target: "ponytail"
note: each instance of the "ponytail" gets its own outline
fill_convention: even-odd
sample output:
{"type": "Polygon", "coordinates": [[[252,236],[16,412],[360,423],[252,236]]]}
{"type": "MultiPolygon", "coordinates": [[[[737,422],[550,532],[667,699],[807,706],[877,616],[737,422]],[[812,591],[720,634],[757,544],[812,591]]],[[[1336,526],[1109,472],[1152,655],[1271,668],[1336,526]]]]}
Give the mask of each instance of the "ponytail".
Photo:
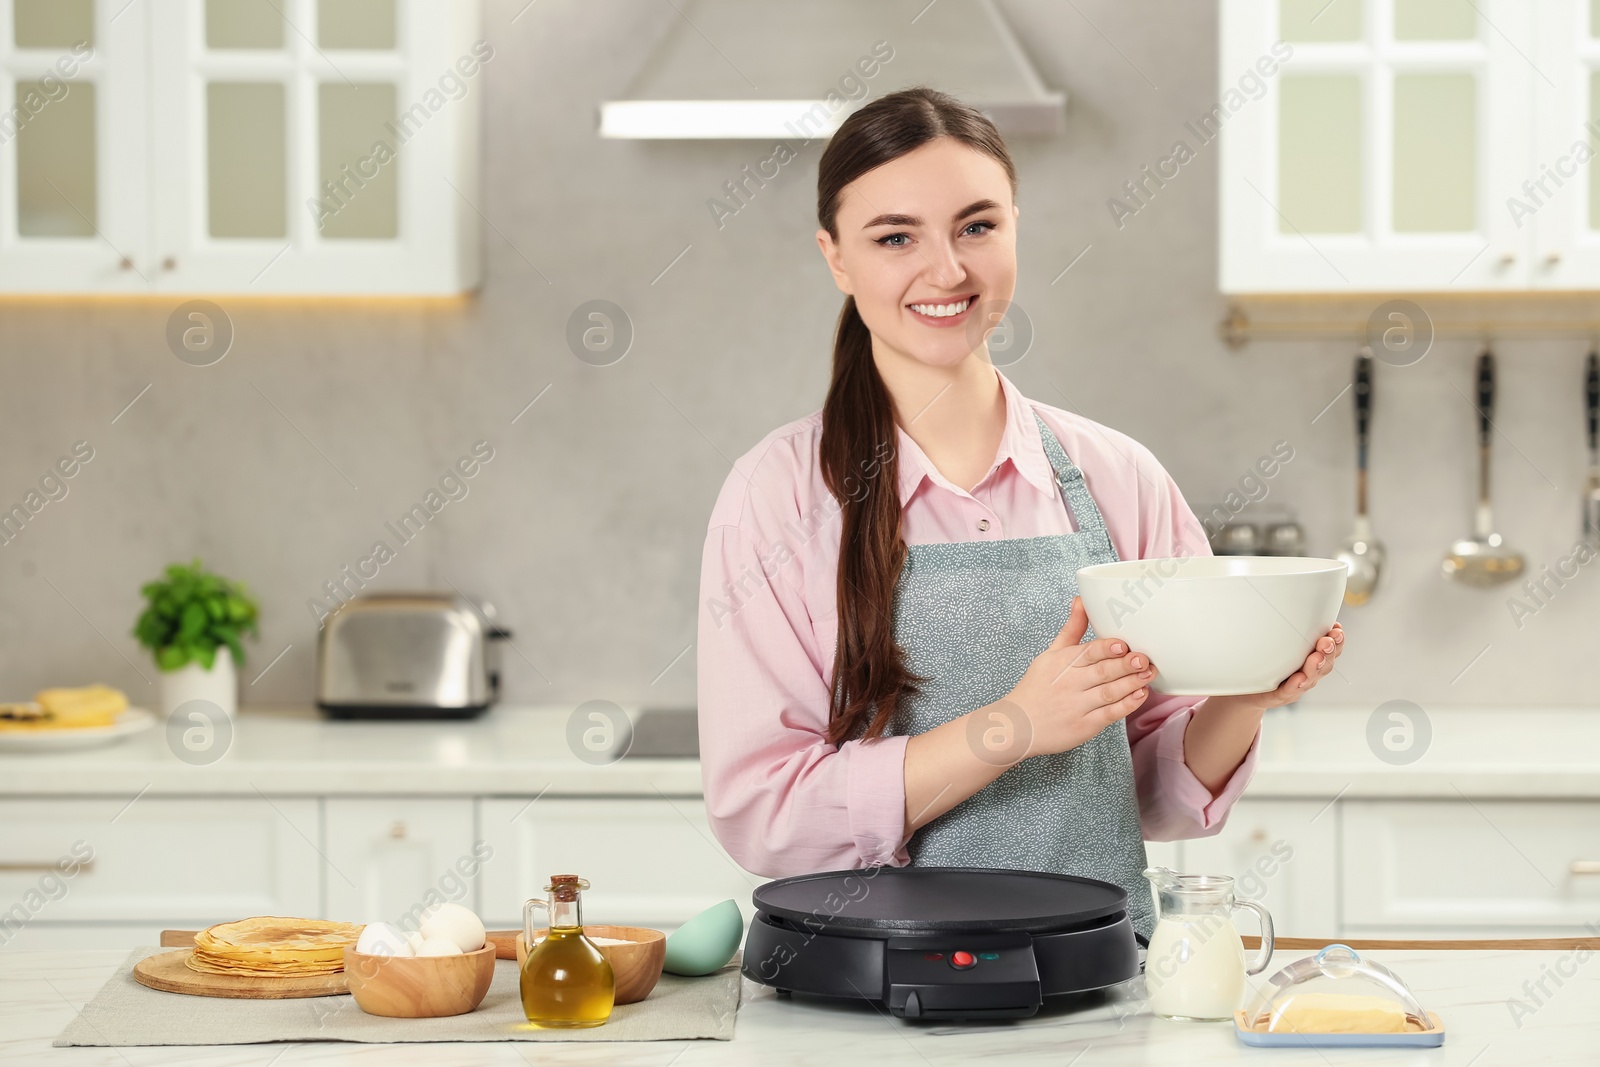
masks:
{"type": "Polygon", "coordinates": [[[874,363],[870,334],[851,297],[846,297],[836,332],[831,386],[823,410],[820,461],[825,484],[841,505],[841,549],[837,576],[838,632],[828,739],[835,745],[864,731],[867,737],[881,736],[896,711],[900,694],[917,692],[916,683],[923,680],[910,674],[894,635],[894,597],[907,549],[901,534],[896,431],[891,400],[874,363]]]}
{"type": "MultiPolygon", "coordinates": [[[[838,626],[828,738],[834,745],[851,738],[881,736],[898,710],[901,696],[916,694],[922,678],[910,672],[894,635],[895,594],[908,551],[900,530],[901,504],[898,494],[897,432],[892,402],[874,362],[871,334],[849,295],[839,317],[835,337],[831,381],[823,410],[819,461],[826,486],[840,504],[842,525],[837,583],[838,626]]],[[[820,225],[838,242],[837,210],[843,189],[856,178],[940,137],[950,137],[999,161],[1016,193],[1016,170],[996,127],[981,112],[944,93],[920,85],[886,95],[852,113],[831,138],[818,164],[818,217],[820,225]]]]}

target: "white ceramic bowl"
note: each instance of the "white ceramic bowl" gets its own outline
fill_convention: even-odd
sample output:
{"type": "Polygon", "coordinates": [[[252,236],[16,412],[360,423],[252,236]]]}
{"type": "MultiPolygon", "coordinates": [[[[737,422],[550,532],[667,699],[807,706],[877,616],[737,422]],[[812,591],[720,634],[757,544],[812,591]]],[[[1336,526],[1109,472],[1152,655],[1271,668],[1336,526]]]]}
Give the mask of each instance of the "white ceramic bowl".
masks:
{"type": "Polygon", "coordinates": [[[1173,695],[1231,695],[1272,691],[1297,670],[1336,619],[1349,573],[1343,561],[1323,558],[1276,556],[1206,556],[1186,558],[1152,558],[1094,565],[1077,570],[1079,591],[1096,638],[1119,637],[1133,650],[1148,655],[1157,669],[1152,688],[1173,695]]]}

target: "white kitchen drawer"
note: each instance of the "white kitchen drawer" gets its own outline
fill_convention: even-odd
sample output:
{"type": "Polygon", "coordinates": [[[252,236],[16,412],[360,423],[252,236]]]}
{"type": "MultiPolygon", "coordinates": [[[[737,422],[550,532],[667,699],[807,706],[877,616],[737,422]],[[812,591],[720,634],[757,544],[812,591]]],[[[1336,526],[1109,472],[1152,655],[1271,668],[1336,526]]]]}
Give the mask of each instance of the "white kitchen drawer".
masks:
{"type": "Polygon", "coordinates": [[[1164,866],[1182,871],[1183,863],[1181,842],[1173,841],[1145,841],[1146,862],[1151,866],[1164,866]]]}
{"type": "Polygon", "coordinates": [[[98,799],[0,800],[0,905],[9,909],[0,920],[0,938],[33,922],[103,921],[202,924],[265,914],[312,916],[321,914],[321,874],[318,850],[318,803],[315,799],[212,797],[166,798],[145,796],[98,799]],[[74,848],[90,861],[68,879],[55,867],[59,860],[74,858],[74,848]]]}
{"type": "Polygon", "coordinates": [[[495,853],[481,873],[481,915],[493,927],[515,927],[520,923],[522,903],[530,897],[542,897],[550,874],[574,873],[588,880],[592,888],[583,895],[585,922],[674,928],[704,908],[732,897],[747,918],[752,914],[751,891],[767,880],[745,872],[720,848],[709,828],[701,798],[592,798],[577,799],[483,798],[479,803],[479,832],[495,853]]]}
{"type": "MultiPolygon", "coordinates": [[[[1235,877],[1235,894],[1259,899],[1272,914],[1277,935],[1332,938],[1339,933],[1336,887],[1337,814],[1334,806],[1323,800],[1258,800],[1243,798],[1236,802],[1223,829],[1217,835],[1182,840],[1183,870],[1188,873],[1220,874],[1235,877]]],[[[1243,934],[1257,933],[1254,916],[1241,912],[1234,917],[1243,934]]]]}
{"type": "Polygon", "coordinates": [[[1343,918],[1347,927],[1368,930],[1442,931],[1441,937],[1475,930],[1524,931],[1528,937],[1543,933],[1584,933],[1600,914],[1600,803],[1589,801],[1461,800],[1355,800],[1341,802],[1343,918]]]}
{"type": "Polygon", "coordinates": [[[476,910],[476,884],[483,853],[474,849],[472,798],[332,797],[325,799],[328,915],[332,919],[351,922],[387,921],[415,931],[423,909],[441,901],[452,901],[476,910]]]}

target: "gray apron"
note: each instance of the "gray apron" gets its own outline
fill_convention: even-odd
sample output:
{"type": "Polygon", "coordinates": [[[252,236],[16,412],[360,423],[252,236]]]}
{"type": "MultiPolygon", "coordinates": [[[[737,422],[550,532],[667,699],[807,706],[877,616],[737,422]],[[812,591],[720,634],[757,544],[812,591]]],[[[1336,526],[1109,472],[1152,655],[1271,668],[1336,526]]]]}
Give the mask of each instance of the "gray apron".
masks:
{"type": "MultiPolygon", "coordinates": [[[[1005,697],[1065,623],[1077,591],[1076,569],[1119,559],[1080,471],[1036,412],[1044,447],[1078,530],[1072,533],[1024,538],[909,546],[895,601],[895,634],[911,671],[928,678],[922,693],[904,700],[887,733],[916,735],[1005,697]]],[[[1120,719],[1085,743],[1061,753],[1035,755],[1013,765],[988,786],[919,829],[907,844],[912,864],[1034,870],[1092,877],[1124,887],[1129,896],[1129,915],[1135,930],[1148,939],[1154,922],[1151,894],[1142,873],[1147,865],[1126,728],[1120,719]]],[[[976,733],[968,735],[996,763],[1010,761],[976,733]]],[[[1004,739],[1003,720],[975,724],[976,729],[1003,728],[989,740],[1004,739]]],[[[1082,640],[1094,640],[1092,626],[1082,640]]]]}

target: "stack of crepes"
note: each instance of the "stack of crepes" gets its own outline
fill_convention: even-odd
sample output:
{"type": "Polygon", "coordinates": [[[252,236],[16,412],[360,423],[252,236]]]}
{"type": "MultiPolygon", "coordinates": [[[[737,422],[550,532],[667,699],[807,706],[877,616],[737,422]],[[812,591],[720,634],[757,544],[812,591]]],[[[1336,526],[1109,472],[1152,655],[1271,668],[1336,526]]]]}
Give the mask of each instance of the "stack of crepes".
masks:
{"type": "Polygon", "coordinates": [[[40,691],[33,702],[0,704],[0,730],[24,731],[69,730],[111,726],[128,707],[128,700],[123,692],[109,686],[97,684],[79,688],[53,688],[40,691]]]}
{"type": "Polygon", "coordinates": [[[194,951],[186,961],[189,968],[203,973],[263,977],[301,977],[325,975],[343,971],[344,947],[355,944],[363,927],[359,924],[313,919],[273,916],[258,916],[212,926],[196,934],[194,951]]]}

